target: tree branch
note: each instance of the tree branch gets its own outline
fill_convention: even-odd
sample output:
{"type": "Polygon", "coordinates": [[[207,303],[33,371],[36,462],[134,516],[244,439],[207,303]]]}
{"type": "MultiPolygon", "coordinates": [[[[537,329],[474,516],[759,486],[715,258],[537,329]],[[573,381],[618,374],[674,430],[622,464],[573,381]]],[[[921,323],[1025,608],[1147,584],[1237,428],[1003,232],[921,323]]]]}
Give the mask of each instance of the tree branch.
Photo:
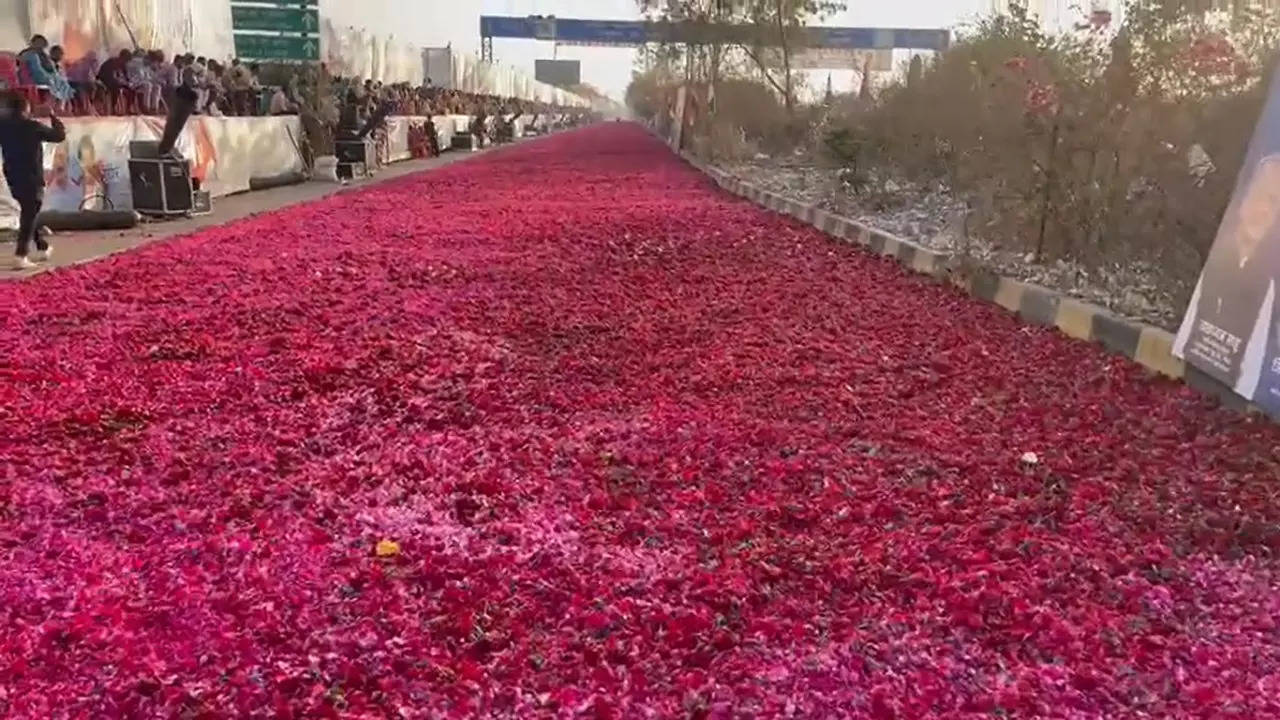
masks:
{"type": "Polygon", "coordinates": [[[756,54],[746,45],[739,43],[734,43],[734,45],[744,51],[747,55],[760,69],[764,77],[774,89],[785,97],[786,91],[784,87],[776,81],[770,73],[768,68],[756,54]]]}

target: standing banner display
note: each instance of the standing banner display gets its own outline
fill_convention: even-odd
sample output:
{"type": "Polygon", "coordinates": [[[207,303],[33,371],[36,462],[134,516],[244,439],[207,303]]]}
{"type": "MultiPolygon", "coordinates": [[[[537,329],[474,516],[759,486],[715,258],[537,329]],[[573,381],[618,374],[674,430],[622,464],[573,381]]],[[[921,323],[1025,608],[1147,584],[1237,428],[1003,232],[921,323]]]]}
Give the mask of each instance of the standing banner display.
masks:
{"type": "Polygon", "coordinates": [[[1173,353],[1273,415],[1280,415],[1280,73],[1276,73],[1229,203],[1174,344],[1173,353]]]}
{"type": "MultiPolygon", "coordinates": [[[[130,141],[160,139],[164,120],[157,117],[112,117],[108,118],[69,118],[65,120],[67,139],[59,144],[46,144],[44,156],[46,185],[44,210],[61,211],[131,209],[133,205],[128,166],[130,141]]],[[[200,116],[189,119],[177,143],[178,150],[192,161],[192,176],[215,197],[250,190],[250,178],[263,178],[303,172],[304,167],[297,144],[302,132],[298,116],[256,117],[218,117],[200,116]]],[[[0,184],[0,226],[16,225],[16,209],[7,187],[0,184]]]]}
{"type": "Polygon", "coordinates": [[[453,50],[449,47],[441,48],[425,48],[422,53],[423,57],[423,75],[426,81],[431,83],[434,87],[446,89],[454,89],[454,73],[453,50]]]}

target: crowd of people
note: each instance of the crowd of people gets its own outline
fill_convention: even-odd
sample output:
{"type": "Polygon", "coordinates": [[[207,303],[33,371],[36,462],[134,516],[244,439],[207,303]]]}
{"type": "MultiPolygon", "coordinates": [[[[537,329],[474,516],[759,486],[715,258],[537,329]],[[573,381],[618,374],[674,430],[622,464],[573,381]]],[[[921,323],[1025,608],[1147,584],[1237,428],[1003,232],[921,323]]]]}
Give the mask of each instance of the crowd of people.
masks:
{"type": "Polygon", "coordinates": [[[333,82],[339,98],[353,93],[360,101],[370,105],[385,103],[391,106],[393,115],[427,116],[444,115],[500,115],[552,113],[567,110],[545,103],[491,95],[470,93],[433,86],[430,81],[416,87],[406,82],[385,84],[377,81],[338,77],[333,82]]]}
{"type": "MultiPolygon", "coordinates": [[[[317,93],[321,98],[319,111],[307,114],[332,127],[337,142],[351,142],[369,138],[376,149],[374,163],[381,163],[387,149],[387,117],[397,115],[423,118],[408,127],[411,157],[427,157],[439,154],[441,150],[433,115],[464,115],[472,118],[466,133],[473,137],[474,146],[514,141],[518,118],[525,117],[531,125],[544,113],[557,116],[568,124],[576,124],[588,118],[589,114],[580,109],[560,108],[544,103],[487,95],[471,94],[435,87],[428,83],[416,87],[408,83],[385,83],[357,78],[330,78],[320,65],[320,77],[310,76],[302,83],[318,82],[317,93]],[[331,105],[334,117],[329,117],[331,105]]],[[[350,179],[352,170],[348,163],[339,163],[339,179],[345,182],[350,179]]]]}
{"type": "Polygon", "coordinates": [[[34,35],[25,49],[16,54],[17,85],[33,89],[61,115],[164,115],[179,91],[195,96],[195,114],[244,116],[299,114],[309,108],[319,113],[327,95],[337,107],[351,101],[368,107],[390,105],[391,114],[427,116],[449,114],[499,116],[540,114],[565,110],[548,104],[434,87],[429,81],[417,87],[409,83],[384,83],[370,79],[330,77],[323,63],[298,67],[279,65],[268,68],[275,83],[263,82],[264,68],[258,63],[233,59],[227,62],[188,53],[170,57],[160,50],[124,49],[104,59],[92,51],[69,63],[61,45],[52,45],[44,35],[34,35]]]}
{"type": "Polygon", "coordinates": [[[16,54],[17,86],[36,89],[62,115],[106,115],[163,114],[180,88],[185,87],[197,96],[197,112],[213,115],[251,115],[289,108],[288,104],[272,97],[272,107],[263,108],[264,89],[258,79],[259,65],[232,60],[227,64],[190,53],[168,57],[160,50],[124,49],[104,59],[92,50],[74,62],[66,62],[62,46],[52,45],[43,35],[34,35],[26,48],[16,54]]]}

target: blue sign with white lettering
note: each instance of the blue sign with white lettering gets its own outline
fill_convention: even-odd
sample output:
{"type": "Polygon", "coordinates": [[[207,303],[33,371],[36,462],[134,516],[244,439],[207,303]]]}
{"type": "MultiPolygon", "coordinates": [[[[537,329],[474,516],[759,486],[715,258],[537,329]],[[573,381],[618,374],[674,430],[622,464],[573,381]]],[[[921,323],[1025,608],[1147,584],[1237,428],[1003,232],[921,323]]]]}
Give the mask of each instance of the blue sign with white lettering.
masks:
{"type": "MultiPolygon", "coordinates": [[[[571,44],[636,46],[680,35],[680,26],[640,21],[589,20],[540,17],[481,16],[480,33],[482,37],[518,38],[548,40],[571,44]]],[[[815,48],[860,49],[896,49],[943,50],[949,45],[950,33],[944,29],[817,27],[806,28],[807,39],[805,46],[815,48]]],[[[750,27],[725,25],[725,35],[750,38],[753,32],[750,27]]]]}

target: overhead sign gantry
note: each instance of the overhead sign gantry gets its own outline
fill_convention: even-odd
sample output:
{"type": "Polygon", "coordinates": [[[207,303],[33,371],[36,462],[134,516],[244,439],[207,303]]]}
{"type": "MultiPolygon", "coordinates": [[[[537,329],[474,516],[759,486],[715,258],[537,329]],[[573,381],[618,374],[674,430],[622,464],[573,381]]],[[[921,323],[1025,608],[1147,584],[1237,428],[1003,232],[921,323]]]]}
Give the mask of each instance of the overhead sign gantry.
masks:
{"type": "MultiPolygon", "coordinates": [[[[757,41],[757,31],[753,26],[725,24],[708,26],[703,24],[643,21],[591,20],[537,16],[519,17],[505,16],[481,16],[480,23],[482,55],[485,60],[492,60],[492,38],[539,39],[562,44],[615,47],[635,47],[658,42],[736,42],[751,44],[757,41]]],[[[911,49],[941,51],[950,44],[950,30],[940,29],[846,27],[811,26],[804,29],[803,46],[810,49],[863,50],[911,49]]]]}

